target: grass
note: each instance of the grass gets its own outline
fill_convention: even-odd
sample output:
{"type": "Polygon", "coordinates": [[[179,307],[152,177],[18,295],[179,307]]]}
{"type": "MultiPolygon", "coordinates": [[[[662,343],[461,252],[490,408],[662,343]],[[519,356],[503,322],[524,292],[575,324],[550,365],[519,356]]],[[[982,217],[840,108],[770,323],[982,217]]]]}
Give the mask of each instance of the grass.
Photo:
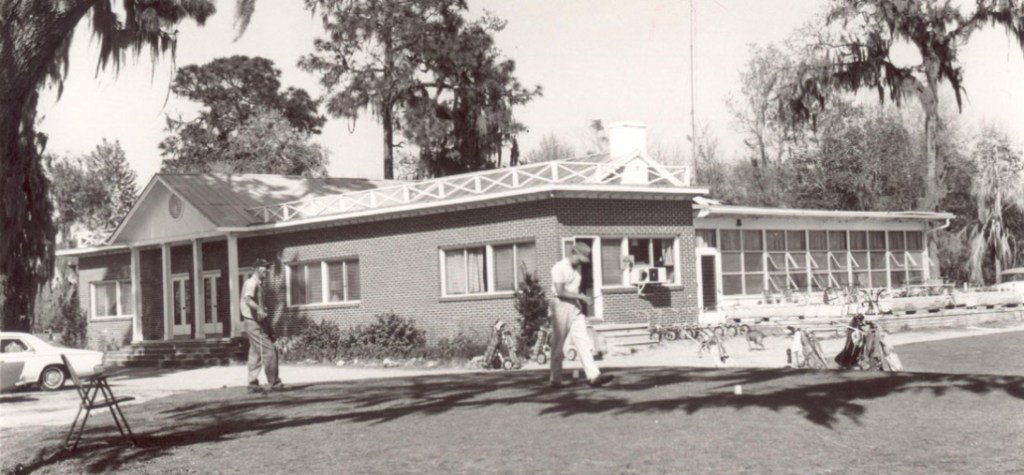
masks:
{"type": "Polygon", "coordinates": [[[194,392],[127,407],[127,415],[139,437],[139,449],[116,446],[108,418],[100,414],[76,455],[56,450],[65,428],[41,428],[2,434],[3,469],[24,463],[24,472],[51,473],[107,472],[158,473],[702,473],[715,471],[761,473],[927,473],[992,473],[1017,471],[1022,465],[1024,374],[1020,349],[1024,344],[1024,331],[988,336],[900,346],[903,363],[910,368],[962,368],[970,374],[853,372],[740,369],[643,368],[615,370],[617,381],[598,391],[579,383],[562,390],[548,389],[543,371],[499,372],[314,384],[263,397],[244,393],[244,387],[194,392]],[[1010,375],[989,375],[1009,356],[1010,375]],[[742,385],[743,395],[732,394],[736,384],[742,385]]]}

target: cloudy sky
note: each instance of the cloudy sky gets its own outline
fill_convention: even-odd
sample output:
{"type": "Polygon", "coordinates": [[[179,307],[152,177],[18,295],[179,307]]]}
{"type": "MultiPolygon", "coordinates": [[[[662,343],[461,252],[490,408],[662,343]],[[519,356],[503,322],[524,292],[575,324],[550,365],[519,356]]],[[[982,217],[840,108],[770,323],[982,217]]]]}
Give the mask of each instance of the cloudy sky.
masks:
{"type": "MultiPolygon", "coordinates": [[[[495,38],[502,52],[516,62],[518,78],[526,85],[542,85],[545,95],[516,111],[517,118],[530,128],[519,140],[524,153],[534,148],[545,134],[553,133],[582,149],[588,138],[587,126],[592,120],[645,122],[652,142],[665,149],[689,150],[686,136],[690,129],[690,4],[684,0],[469,0],[474,16],[486,10],[508,21],[508,27],[495,38]]],[[[103,138],[120,141],[143,187],[160,167],[158,144],[163,138],[166,115],[192,117],[197,106],[168,95],[173,63],[166,58],[154,64],[146,54],[118,74],[95,71],[96,46],[90,36],[87,21],[76,30],[68,79],[60,101],[51,90],[40,102],[41,130],[49,135],[48,152],[81,154],[92,150],[103,138]]],[[[739,147],[724,100],[739,90],[738,76],[748,58],[748,44],[779,42],[818,12],[822,2],[811,0],[697,0],[694,68],[697,122],[710,124],[728,154],[739,147]]],[[[314,77],[295,67],[298,58],[312,49],[312,40],[321,32],[319,20],[303,9],[301,1],[261,0],[247,34],[233,42],[233,2],[221,0],[218,13],[202,29],[189,22],[180,27],[176,64],[182,66],[237,54],[271,58],[282,71],[282,84],[307,89],[314,97],[321,93],[314,77]]],[[[989,29],[975,36],[962,52],[968,96],[963,113],[966,124],[994,123],[1011,132],[1019,143],[1024,139],[1024,60],[1018,48],[1001,30],[989,29]]],[[[331,151],[330,175],[377,178],[382,176],[380,125],[367,115],[353,124],[331,119],[318,140],[331,151]]]]}

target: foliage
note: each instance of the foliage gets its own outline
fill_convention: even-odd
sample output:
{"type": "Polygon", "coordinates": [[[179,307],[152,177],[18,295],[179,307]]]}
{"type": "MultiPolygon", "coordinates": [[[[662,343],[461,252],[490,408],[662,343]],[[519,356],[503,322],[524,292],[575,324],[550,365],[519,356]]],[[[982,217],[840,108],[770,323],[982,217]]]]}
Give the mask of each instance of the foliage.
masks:
{"type": "Polygon", "coordinates": [[[109,142],[104,139],[94,150],[84,157],[71,157],[47,156],[47,173],[51,181],[50,198],[55,207],[55,222],[58,232],[57,247],[76,247],[80,245],[95,245],[104,241],[131,209],[137,196],[136,174],[130,167],[119,141],[109,142]]]}
{"type": "Polygon", "coordinates": [[[63,345],[74,348],[84,348],[86,343],[87,314],[80,306],[75,268],[75,258],[59,257],[56,260],[56,267],[53,278],[47,284],[41,288],[34,306],[34,315],[32,321],[33,333],[54,333],[59,334],[63,345]]]}
{"type": "Polygon", "coordinates": [[[976,223],[965,229],[969,237],[970,267],[970,278],[973,283],[993,282],[997,279],[1004,265],[1012,266],[1019,243],[1012,230],[1006,226],[1006,216],[1011,209],[1024,213],[1024,158],[1015,149],[1005,133],[992,127],[985,127],[976,138],[971,156],[977,167],[970,189],[976,203],[977,217],[976,223]],[[990,259],[994,268],[992,273],[983,272],[983,264],[990,259]]]}
{"type": "Polygon", "coordinates": [[[37,290],[52,272],[56,230],[42,158],[47,138],[35,130],[38,91],[50,82],[61,91],[69,60],[71,38],[77,24],[91,11],[93,33],[99,45],[98,68],[110,67],[120,69],[127,51],[137,54],[148,47],[154,59],[175,49],[176,24],[191,18],[201,25],[215,11],[214,2],[207,0],[125,0],[117,3],[122,14],[115,13],[113,0],[55,2],[48,0],[27,0],[18,2],[4,2],[0,21],[0,70],[0,102],[4,105],[0,120],[0,220],[5,225],[4,238],[0,243],[0,298],[4,329],[27,329],[31,326],[28,320],[37,290]]]}
{"type": "Polygon", "coordinates": [[[234,56],[226,58],[218,58],[204,65],[189,65],[179,70],[171,86],[173,93],[202,104],[206,108],[192,121],[168,118],[167,129],[170,134],[160,145],[164,159],[163,170],[174,172],[276,173],[313,176],[325,175],[326,153],[320,146],[309,142],[311,135],[319,134],[326,119],[317,113],[318,104],[302,89],[291,88],[281,91],[280,72],[270,60],[261,57],[234,56]]]}
{"type": "Polygon", "coordinates": [[[425,346],[426,340],[424,332],[416,327],[414,320],[401,317],[393,312],[387,312],[376,315],[376,322],[366,326],[357,324],[348,334],[347,353],[352,356],[378,357],[387,356],[395,356],[406,357],[425,346]]]}
{"type": "Polygon", "coordinates": [[[467,9],[465,0],[419,0],[404,2],[393,1],[307,0],[307,6],[321,10],[324,27],[330,37],[315,40],[315,52],[302,58],[300,67],[319,75],[321,84],[327,92],[327,108],[331,115],[355,120],[363,109],[370,108],[384,129],[384,179],[394,178],[395,134],[401,131],[416,147],[430,177],[500,166],[502,145],[509,144],[517,148],[513,138],[523,127],[511,117],[512,108],[528,101],[541,91],[524,89],[513,77],[514,62],[500,59],[491,34],[504,28],[504,23],[489,17],[471,24],[462,18],[467,9]]]}
{"type": "Polygon", "coordinates": [[[429,357],[449,360],[456,359],[469,359],[475,356],[483,354],[486,350],[487,344],[478,337],[475,338],[465,334],[460,331],[450,338],[447,337],[441,338],[433,348],[427,348],[424,356],[429,357]]]}
{"type": "Polygon", "coordinates": [[[517,320],[520,331],[519,337],[517,338],[520,354],[527,354],[522,350],[532,348],[536,340],[537,331],[548,322],[548,303],[544,289],[536,275],[528,271],[525,265],[520,265],[520,273],[523,277],[519,284],[519,288],[514,295],[514,306],[519,314],[517,320]]]}
{"type": "Polygon", "coordinates": [[[342,353],[343,332],[337,324],[328,320],[323,320],[319,322],[308,322],[296,336],[279,338],[275,343],[281,348],[283,357],[292,360],[302,360],[311,359],[319,361],[335,361],[342,353]]]}
{"type": "Polygon", "coordinates": [[[526,154],[524,162],[529,164],[566,159],[575,157],[576,155],[574,148],[554,134],[550,133],[543,136],[537,147],[526,154]]]}
{"type": "Polygon", "coordinates": [[[795,190],[801,207],[848,210],[905,210],[914,208],[917,192],[923,187],[923,178],[918,171],[925,166],[900,115],[892,109],[857,106],[850,104],[836,104],[820,118],[817,133],[806,147],[801,147],[793,161],[798,170],[795,190]]]}
{"type": "Polygon", "coordinates": [[[833,0],[826,15],[826,27],[842,27],[836,32],[825,28],[814,30],[817,37],[805,51],[803,61],[795,67],[797,74],[787,85],[779,101],[782,113],[796,121],[813,120],[826,105],[828,97],[838,91],[857,91],[864,88],[877,90],[880,102],[887,97],[899,106],[908,98],[917,99],[925,113],[925,193],[918,207],[931,210],[940,203],[943,167],[936,154],[935,141],[939,133],[939,83],[948,82],[959,106],[962,102],[962,69],[958,56],[958,47],[966,43],[973,33],[989,24],[1005,26],[1008,36],[1017,40],[1024,52],[1024,3],[1014,0],[975,2],[973,10],[965,11],[948,0],[928,0],[912,2],[897,0],[833,0]],[[920,55],[921,63],[903,66],[892,63],[892,48],[904,44],[912,45],[920,55]]]}

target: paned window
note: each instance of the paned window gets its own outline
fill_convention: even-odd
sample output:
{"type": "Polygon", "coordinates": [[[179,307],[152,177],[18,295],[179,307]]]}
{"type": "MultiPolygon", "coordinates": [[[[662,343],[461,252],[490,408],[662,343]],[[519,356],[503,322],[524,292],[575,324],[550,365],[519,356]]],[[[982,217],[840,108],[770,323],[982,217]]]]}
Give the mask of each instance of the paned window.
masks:
{"type": "Polygon", "coordinates": [[[129,316],[133,314],[131,302],[132,302],[131,280],[120,280],[118,281],[109,281],[93,282],[91,286],[92,292],[92,314],[94,318],[129,316]]]}
{"type": "Polygon", "coordinates": [[[511,292],[517,289],[525,276],[524,272],[536,273],[536,255],[534,243],[530,242],[499,244],[453,249],[442,250],[442,274],[444,281],[443,295],[451,296],[497,292],[511,292]]]}
{"type": "Polygon", "coordinates": [[[347,302],[355,302],[361,299],[359,264],[358,258],[335,260],[315,261],[288,265],[288,287],[287,292],[288,304],[292,306],[347,302]]]}

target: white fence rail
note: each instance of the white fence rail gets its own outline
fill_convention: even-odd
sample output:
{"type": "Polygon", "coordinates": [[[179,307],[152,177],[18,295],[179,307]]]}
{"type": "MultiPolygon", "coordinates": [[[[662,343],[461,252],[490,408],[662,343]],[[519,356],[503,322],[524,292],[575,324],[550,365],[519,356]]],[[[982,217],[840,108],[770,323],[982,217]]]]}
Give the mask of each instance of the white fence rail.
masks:
{"type": "MultiPolygon", "coordinates": [[[[289,221],[299,219],[420,203],[444,201],[450,199],[504,192],[554,184],[619,184],[626,180],[637,185],[635,174],[624,180],[624,169],[609,164],[597,163],[554,161],[517,167],[483,171],[385,187],[306,199],[272,205],[248,208],[249,212],[264,223],[289,221]]],[[[685,187],[690,185],[690,173],[688,167],[647,167],[645,186],[668,187],[685,187]]]]}

